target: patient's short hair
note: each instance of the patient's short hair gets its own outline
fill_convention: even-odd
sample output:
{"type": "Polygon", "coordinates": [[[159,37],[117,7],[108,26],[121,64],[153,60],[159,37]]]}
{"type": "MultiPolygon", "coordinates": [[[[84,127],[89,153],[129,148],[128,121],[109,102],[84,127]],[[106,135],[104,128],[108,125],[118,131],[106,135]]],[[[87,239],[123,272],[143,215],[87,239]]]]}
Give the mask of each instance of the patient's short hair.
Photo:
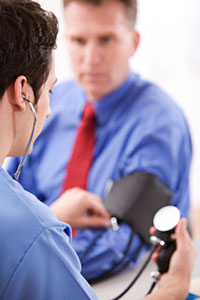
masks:
{"type": "Polygon", "coordinates": [[[107,1],[114,2],[119,2],[123,4],[126,10],[127,18],[130,23],[132,27],[134,27],[136,22],[137,16],[137,0],[63,0],[64,6],[65,8],[69,3],[73,2],[77,2],[85,4],[89,4],[97,6],[99,6],[105,2],[109,2],[107,1]]]}

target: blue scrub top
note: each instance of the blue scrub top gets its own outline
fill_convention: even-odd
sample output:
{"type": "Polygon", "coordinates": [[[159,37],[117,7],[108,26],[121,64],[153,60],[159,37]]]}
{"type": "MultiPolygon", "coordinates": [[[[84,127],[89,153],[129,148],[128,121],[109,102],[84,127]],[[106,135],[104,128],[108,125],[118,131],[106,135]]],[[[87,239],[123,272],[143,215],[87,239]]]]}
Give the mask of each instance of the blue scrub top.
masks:
{"type": "MultiPolygon", "coordinates": [[[[89,174],[87,190],[98,195],[104,200],[108,185],[135,171],[142,171],[154,174],[173,191],[172,204],[180,208],[182,216],[187,216],[189,209],[189,175],[192,152],[190,133],[183,112],[171,98],[157,86],[143,79],[135,73],[130,73],[122,85],[104,98],[94,103],[97,121],[97,141],[95,149],[93,163],[89,174]]],[[[87,98],[83,90],[74,80],[57,85],[54,89],[51,99],[52,116],[47,120],[44,130],[35,143],[33,151],[26,161],[20,180],[23,186],[37,196],[40,200],[49,205],[59,197],[67,166],[72,151],[76,133],[87,98]]],[[[121,260],[128,244],[132,230],[127,224],[122,224],[118,231],[106,231],[99,239],[82,262],[82,273],[88,280],[103,273],[111,268],[121,260]]],[[[91,242],[98,234],[98,230],[92,229],[81,229],[72,242],[74,248],[80,257],[91,242]]],[[[141,243],[140,237],[136,234],[124,265],[137,250],[141,243]]],[[[19,161],[15,159],[9,167],[9,171],[12,175],[19,161]]],[[[139,256],[136,255],[133,264],[137,262],[139,256]]]]}
{"type": "Polygon", "coordinates": [[[199,299],[200,297],[200,296],[194,295],[196,294],[189,293],[187,298],[185,299],[188,300],[192,300],[199,299]]]}
{"type": "Polygon", "coordinates": [[[58,221],[47,206],[43,204],[31,194],[27,192],[16,182],[0,166],[0,252],[1,261],[0,266],[0,300],[46,300],[56,300],[65,299],[70,300],[97,299],[96,295],[80,273],[81,269],[79,259],[70,244],[71,231],[68,225],[58,221]]]}

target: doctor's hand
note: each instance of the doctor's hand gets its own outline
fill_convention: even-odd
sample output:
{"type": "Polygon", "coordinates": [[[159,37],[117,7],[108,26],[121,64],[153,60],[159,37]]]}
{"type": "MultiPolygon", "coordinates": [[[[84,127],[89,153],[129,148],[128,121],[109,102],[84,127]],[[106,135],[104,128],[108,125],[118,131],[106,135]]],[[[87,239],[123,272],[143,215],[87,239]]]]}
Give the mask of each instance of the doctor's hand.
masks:
{"type": "Polygon", "coordinates": [[[53,204],[51,204],[50,208],[59,220],[63,221],[71,225],[73,229],[88,227],[108,227],[110,224],[110,217],[105,208],[101,199],[97,196],[87,191],[83,190],[79,188],[73,188],[68,190],[61,195],[53,204]]]}
{"type": "MultiPolygon", "coordinates": [[[[196,254],[190,237],[187,231],[187,224],[186,219],[182,218],[177,226],[175,230],[176,246],[176,250],[173,254],[171,258],[168,272],[162,275],[159,280],[158,285],[158,290],[150,295],[144,298],[144,300],[158,300],[156,299],[163,300],[174,299],[183,300],[187,298],[188,293],[190,284],[191,276],[196,254]]],[[[153,260],[157,260],[158,254],[157,252],[152,256],[153,260]]]]}

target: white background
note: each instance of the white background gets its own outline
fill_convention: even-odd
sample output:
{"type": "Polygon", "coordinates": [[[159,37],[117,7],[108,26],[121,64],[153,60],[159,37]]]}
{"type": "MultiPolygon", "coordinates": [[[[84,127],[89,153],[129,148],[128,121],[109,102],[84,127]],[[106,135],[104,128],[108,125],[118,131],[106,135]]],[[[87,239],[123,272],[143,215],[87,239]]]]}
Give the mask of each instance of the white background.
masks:
{"type": "MultiPolygon", "coordinates": [[[[141,43],[136,55],[130,61],[131,67],[145,77],[157,83],[169,93],[177,101],[184,111],[190,127],[193,141],[193,159],[191,175],[191,194],[192,202],[195,206],[200,204],[200,115],[199,117],[200,109],[200,0],[139,0],[139,10],[137,27],[141,35],[141,43]]],[[[64,34],[65,30],[63,13],[62,0],[41,0],[40,2],[46,8],[53,11],[59,19],[60,23],[60,30],[58,40],[58,48],[56,51],[56,69],[58,80],[61,81],[72,76],[70,65],[64,38],[64,34]]]]}

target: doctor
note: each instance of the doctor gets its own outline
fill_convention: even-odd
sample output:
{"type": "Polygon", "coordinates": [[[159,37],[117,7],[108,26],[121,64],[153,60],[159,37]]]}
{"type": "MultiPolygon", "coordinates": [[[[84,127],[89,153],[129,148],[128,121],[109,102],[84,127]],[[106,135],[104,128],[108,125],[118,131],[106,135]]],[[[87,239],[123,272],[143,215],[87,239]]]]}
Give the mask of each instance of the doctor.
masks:
{"type": "MultiPolygon", "coordinates": [[[[0,165],[0,279],[0,299],[11,299],[20,300],[35,299],[40,300],[49,299],[97,299],[93,291],[80,273],[81,269],[79,259],[70,245],[71,233],[69,226],[65,223],[59,222],[49,209],[39,201],[31,194],[25,191],[17,181],[10,177],[6,171],[0,165]]],[[[42,129],[45,119],[50,116],[49,99],[49,93],[52,89],[56,81],[54,56],[53,51],[56,45],[56,39],[58,28],[57,19],[52,13],[42,10],[38,3],[28,0],[0,0],[0,35],[1,39],[0,48],[0,135],[1,139],[0,150],[0,164],[2,165],[5,158],[9,156],[23,156],[26,151],[31,152],[33,144],[42,129]]],[[[93,207],[88,200],[87,208],[94,209],[101,222],[108,221],[109,217],[100,204],[93,207]]],[[[76,202],[71,210],[69,206],[69,218],[76,219],[80,223],[84,223],[85,219],[77,208],[81,204],[76,202]]],[[[85,214],[86,207],[81,207],[85,214]]]]}
{"type": "MultiPolygon", "coordinates": [[[[16,180],[10,177],[6,171],[0,166],[0,286],[0,299],[26,300],[31,299],[43,300],[67,299],[71,300],[80,299],[97,299],[95,294],[80,273],[81,269],[79,259],[70,245],[71,239],[70,227],[65,223],[59,221],[52,213],[48,207],[44,205],[31,194],[25,191],[16,180]]],[[[56,81],[53,50],[55,46],[57,33],[57,18],[51,13],[43,10],[38,3],[30,0],[0,0],[0,64],[1,68],[0,79],[0,164],[9,156],[21,156],[31,152],[33,143],[42,129],[45,119],[50,116],[49,101],[49,93],[52,89],[56,81]],[[32,123],[36,124],[35,129],[32,123]]],[[[194,257],[194,251],[186,230],[185,221],[181,220],[176,231],[178,247],[171,262],[169,273],[164,275],[161,279],[161,288],[155,293],[145,299],[182,299],[186,298],[194,257]]],[[[108,217],[101,206],[94,209],[103,221],[108,221],[108,217]]],[[[76,213],[78,207],[75,203],[74,213],[74,217],[80,219],[76,213]]]]}

